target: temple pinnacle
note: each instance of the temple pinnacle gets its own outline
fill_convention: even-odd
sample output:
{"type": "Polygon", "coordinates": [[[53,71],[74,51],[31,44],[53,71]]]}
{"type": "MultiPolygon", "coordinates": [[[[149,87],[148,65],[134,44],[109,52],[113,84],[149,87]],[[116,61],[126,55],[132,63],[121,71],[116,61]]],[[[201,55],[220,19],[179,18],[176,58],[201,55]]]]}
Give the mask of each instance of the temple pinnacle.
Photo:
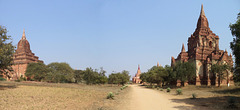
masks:
{"type": "Polygon", "coordinates": [[[201,8],[200,16],[205,16],[204,9],[203,10],[203,5],[202,3],[201,8]]]}
{"type": "Polygon", "coordinates": [[[184,44],[182,44],[182,48],[181,52],[186,52],[185,49],[184,44]]]}
{"type": "Polygon", "coordinates": [[[23,32],[22,39],[26,39],[25,33],[25,29],[23,29],[23,32]]]}

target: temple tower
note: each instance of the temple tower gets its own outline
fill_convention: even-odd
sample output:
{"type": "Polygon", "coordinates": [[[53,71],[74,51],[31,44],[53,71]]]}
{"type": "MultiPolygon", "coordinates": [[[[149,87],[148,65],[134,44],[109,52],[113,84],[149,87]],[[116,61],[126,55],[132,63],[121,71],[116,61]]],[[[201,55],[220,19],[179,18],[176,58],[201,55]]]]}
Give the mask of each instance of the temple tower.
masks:
{"type": "MultiPolygon", "coordinates": [[[[195,84],[198,85],[215,85],[216,83],[216,76],[210,73],[209,71],[211,67],[212,64],[215,64],[219,62],[223,62],[231,66],[233,66],[232,56],[227,53],[226,51],[220,50],[219,49],[219,36],[212,32],[210,28],[209,29],[209,24],[202,5],[201,8],[200,15],[198,19],[197,26],[194,32],[188,39],[188,51],[185,50],[184,44],[182,45],[182,49],[177,58],[178,59],[174,59],[172,56],[171,63],[172,67],[176,61],[184,61],[182,62],[190,61],[194,62],[194,63],[196,67],[196,77],[195,84]]],[[[232,77],[233,73],[230,73],[227,80],[231,80],[231,83],[233,83],[232,77]]],[[[227,81],[223,81],[222,84],[227,84],[227,81]]]]}
{"type": "Polygon", "coordinates": [[[14,54],[13,57],[13,62],[14,64],[12,65],[13,71],[12,80],[13,80],[17,79],[21,77],[25,77],[25,72],[27,68],[27,65],[30,63],[34,63],[39,62],[43,63],[43,61],[39,60],[39,57],[35,56],[35,55],[30,49],[30,45],[27,39],[26,40],[25,30],[23,30],[23,32],[21,40],[18,42],[17,49],[14,54]]]}
{"type": "Polygon", "coordinates": [[[134,83],[138,83],[137,84],[141,83],[140,74],[141,74],[140,65],[138,65],[138,69],[136,74],[134,75],[136,76],[132,78],[132,82],[134,83]]]}

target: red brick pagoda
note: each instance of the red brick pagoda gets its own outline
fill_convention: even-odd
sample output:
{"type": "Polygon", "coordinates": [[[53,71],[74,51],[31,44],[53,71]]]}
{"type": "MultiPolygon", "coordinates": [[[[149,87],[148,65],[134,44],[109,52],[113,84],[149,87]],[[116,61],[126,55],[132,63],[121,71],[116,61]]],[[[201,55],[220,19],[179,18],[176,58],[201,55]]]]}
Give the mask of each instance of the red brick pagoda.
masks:
{"type": "Polygon", "coordinates": [[[140,74],[141,74],[140,65],[138,65],[138,69],[136,74],[134,75],[136,76],[132,78],[132,82],[134,83],[138,83],[137,84],[141,83],[140,74]]]}
{"type": "MultiPolygon", "coordinates": [[[[222,62],[231,66],[232,67],[233,66],[233,62],[231,54],[229,56],[227,51],[221,50],[219,48],[219,36],[212,32],[209,27],[209,24],[204,12],[203,6],[202,4],[200,14],[195,31],[188,39],[188,51],[185,50],[184,44],[182,45],[182,49],[177,58],[172,57],[171,59],[171,63],[172,67],[173,65],[176,61],[181,61],[186,62],[190,60],[193,61],[196,67],[196,80],[193,82],[197,85],[216,85],[218,84],[218,80],[217,76],[210,73],[209,70],[211,69],[211,65],[217,63],[222,62]]],[[[228,76],[226,76],[225,80],[222,81],[221,84],[225,85],[229,83],[231,86],[234,82],[233,81],[233,72],[229,71],[228,72],[228,76]]]]}
{"type": "Polygon", "coordinates": [[[24,29],[23,34],[21,40],[18,42],[17,49],[14,54],[13,57],[13,62],[14,64],[12,66],[13,69],[12,76],[10,79],[11,80],[15,80],[21,77],[25,77],[25,72],[27,68],[27,65],[30,63],[34,63],[39,62],[43,63],[43,61],[39,60],[39,57],[35,56],[35,55],[30,49],[30,45],[27,39],[26,40],[25,31],[24,29]]]}

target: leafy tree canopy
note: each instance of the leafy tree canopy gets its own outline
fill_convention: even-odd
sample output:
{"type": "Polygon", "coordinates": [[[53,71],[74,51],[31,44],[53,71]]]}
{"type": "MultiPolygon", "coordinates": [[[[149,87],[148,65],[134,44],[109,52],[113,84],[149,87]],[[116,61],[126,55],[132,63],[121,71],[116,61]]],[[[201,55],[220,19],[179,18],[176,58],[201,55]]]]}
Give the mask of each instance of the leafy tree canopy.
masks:
{"type": "Polygon", "coordinates": [[[233,53],[233,54],[235,57],[235,75],[234,77],[235,81],[240,81],[240,13],[238,13],[238,15],[237,20],[235,24],[230,24],[230,27],[229,25],[232,34],[233,36],[234,37],[232,42],[230,42],[230,48],[232,49],[233,53]]]}
{"type": "Polygon", "coordinates": [[[0,71],[1,69],[0,74],[2,74],[3,73],[9,77],[10,77],[8,72],[11,71],[12,71],[12,70],[11,66],[13,62],[13,58],[14,48],[15,48],[12,44],[11,36],[8,36],[7,33],[7,29],[4,27],[0,25],[0,71]]]}
{"type": "Polygon", "coordinates": [[[49,71],[49,70],[45,64],[41,63],[32,63],[28,64],[25,75],[29,78],[31,79],[32,77],[32,80],[43,81],[46,77],[46,76],[49,71]]]}

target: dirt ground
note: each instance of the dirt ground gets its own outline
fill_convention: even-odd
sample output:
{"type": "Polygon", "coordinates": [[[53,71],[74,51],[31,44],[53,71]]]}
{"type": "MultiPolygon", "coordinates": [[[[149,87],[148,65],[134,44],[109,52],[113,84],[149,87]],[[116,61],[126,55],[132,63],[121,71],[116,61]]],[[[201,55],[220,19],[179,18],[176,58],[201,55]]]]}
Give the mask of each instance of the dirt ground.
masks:
{"type": "Polygon", "coordinates": [[[176,103],[172,101],[170,100],[174,98],[179,98],[167,94],[161,93],[158,92],[158,91],[141,87],[137,85],[130,85],[128,89],[129,89],[129,92],[127,94],[128,97],[126,102],[120,104],[116,109],[121,110],[176,110],[180,107],[183,106],[191,108],[191,105],[186,104],[182,103],[176,103]]]}
{"type": "Polygon", "coordinates": [[[10,82],[4,81],[0,83],[0,110],[15,110],[32,109],[36,110],[55,109],[62,110],[60,109],[93,110],[223,110],[227,109],[228,102],[227,102],[230,97],[234,97],[236,100],[237,106],[240,107],[240,87],[229,87],[231,88],[223,87],[218,88],[216,87],[203,87],[189,86],[181,88],[184,94],[180,95],[176,95],[176,88],[171,89],[171,92],[166,92],[166,88],[164,89],[160,89],[146,88],[145,86],[137,85],[129,85],[126,89],[120,90],[121,86],[113,85],[96,85],[74,84],[61,84],[55,83],[33,82],[10,82]],[[114,92],[114,99],[106,99],[106,97],[109,92],[114,92]],[[192,95],[193,93],[197,94],[197,99],[192,99],[192,95]]]}
{"type": "MultiPolygon", "coordinates": [[[[240,99],[238,94],[239,90],[238,88],[231,88],[226,90],[226,88],[216,88],[218,89],[212,88],[196,88],[195,86],[191,86],[184,88],[182,88],[183,92],[183,95],[176,95],[176,89],[172,89],[170,93],[166,92],[166,89],[163,89],[163,91],[159,91],[161,90],[147,88],[139,85],[130,85],[128,89],[128,92],[124,94],[124,96],[120,97],[123,99],[119,99],[119,105],[114,109],[123,110],[222,110],[229,109],[231,108],[226,108],[227,104],[227,101],[230,96],[235,96],[237,99],[238,106],[239,104],[240,99]],[[192,99],[192,93],[196,93],[198,95],[196,99],[192,99]]],[[[234,110],[238,108],[233,108],[233,110],[234,110]]]]}
{"type": "Polygon", "coordinates": [[[101,109],[99,110],[111,109],[114,104],[115,103],[109,103],[109,99],[106,99],[108,92],[112,92],[116,93],[119,89],[121,87],[114,85],[96,85],[74,84],[59,84],[55,83],[27,82],[12,82],[2,81],[4,82],[0,82],[0,110],[24,110],[28,109],[39,110],[64,110],[68,109],[73,110],[96,110],[101,109]]]}

